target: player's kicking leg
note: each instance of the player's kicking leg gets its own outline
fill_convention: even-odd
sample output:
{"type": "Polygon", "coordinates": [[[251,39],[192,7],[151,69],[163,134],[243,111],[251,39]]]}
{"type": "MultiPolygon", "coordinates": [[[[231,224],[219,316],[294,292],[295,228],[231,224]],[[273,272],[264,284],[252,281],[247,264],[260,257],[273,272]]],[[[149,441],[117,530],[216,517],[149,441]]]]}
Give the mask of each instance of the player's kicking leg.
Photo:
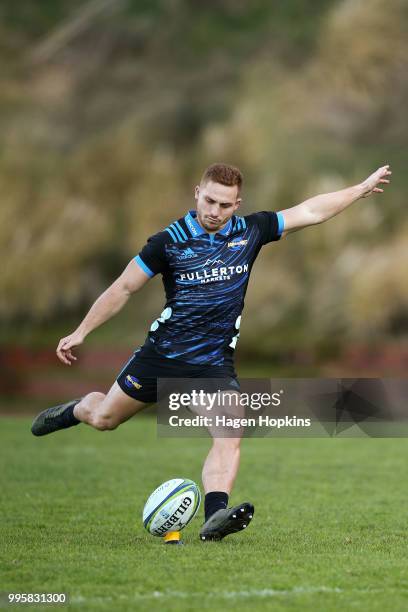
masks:
{"type": "Polygon", "coordinates": [[[81,399],[72,400],[60,405],[46,409],[35,418],[31,428],[33,435],[40,436],[77,425],[82,422],[86,423],[99,430],[111,430],[130,418],[139,411],[144,408],[147,404],[131,397],[123,392],[116,381],[107,394],[96,392],[90,393],[81,399]]]}

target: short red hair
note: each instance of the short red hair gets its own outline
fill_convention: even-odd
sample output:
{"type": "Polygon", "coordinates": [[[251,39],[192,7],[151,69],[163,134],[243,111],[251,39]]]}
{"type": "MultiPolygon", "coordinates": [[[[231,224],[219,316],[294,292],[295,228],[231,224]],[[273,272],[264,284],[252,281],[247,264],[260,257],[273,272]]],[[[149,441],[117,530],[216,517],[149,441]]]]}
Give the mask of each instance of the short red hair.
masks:
{"type": "Polygon", "coordinates": [[[200,183],[206,183],[210,181],[218,183],[227,186],[237,186],[240,192],[243,181],[243,176],[240,170],[236,167],[222,163],[214,163],[205,170],[200,183]]]}

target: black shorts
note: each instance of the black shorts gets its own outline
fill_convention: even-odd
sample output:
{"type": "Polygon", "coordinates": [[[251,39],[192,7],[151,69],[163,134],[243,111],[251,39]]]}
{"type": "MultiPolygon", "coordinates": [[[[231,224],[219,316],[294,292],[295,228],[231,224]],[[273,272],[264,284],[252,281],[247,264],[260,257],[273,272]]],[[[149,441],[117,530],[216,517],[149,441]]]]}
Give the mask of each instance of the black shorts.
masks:
{"type": "Polygon", "coordinates": [[[207,379],[220,379],[212,391],[231,389],[235,391],[239,390],[239,385],[232,361],[222,366],[189,364],[178,359],[167,358],[161,355],[151,346],[147,344],[135,351],[118,376],[117,383],[124,392],[131,397],[142,402],[149,403],[157,403],[157,379],[194,379],[198,378],[207,379]]]}

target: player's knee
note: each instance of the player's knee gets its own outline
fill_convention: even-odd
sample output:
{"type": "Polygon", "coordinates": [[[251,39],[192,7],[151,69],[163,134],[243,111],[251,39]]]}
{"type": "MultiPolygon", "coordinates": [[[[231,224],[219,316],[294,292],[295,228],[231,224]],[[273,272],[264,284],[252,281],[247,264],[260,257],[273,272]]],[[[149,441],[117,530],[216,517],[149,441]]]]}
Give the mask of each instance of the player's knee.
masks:
{"type": "Polygon", "coordinates": [[[214,446],[215,446],[221,449],[235,450],[240,448],[241,440],[242,438],[237,437],[239,438],[214,438],[213,441],[214,446]]]}
{"type": "Polygon", "coordinates": [[[91,425],[95,428],[101,431],[112,430],[116,429],[120,423],[112,416],[108,414],[94,414],[92,420],[91,425]]]}
{"type": "Polygon", "coordinates": [[[105,398],[105,394],[98,392],[92,392],[88,394],[79,402],[78,407],[80,411],[81,415],[86,422],[90,422],[93,416],[98,410],[105,398]]]}

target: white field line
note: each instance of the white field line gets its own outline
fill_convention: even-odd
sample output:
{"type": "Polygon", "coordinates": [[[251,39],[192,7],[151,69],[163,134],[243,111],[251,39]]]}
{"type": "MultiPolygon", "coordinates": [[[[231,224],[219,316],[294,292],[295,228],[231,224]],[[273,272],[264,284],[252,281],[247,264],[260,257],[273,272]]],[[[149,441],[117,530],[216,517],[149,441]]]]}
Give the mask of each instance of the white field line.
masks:
{"type": "Polygon", "coordinates": [[[217,591],[199,592],[177,591],[170,590],[162,591],[155,591],[148,593],[135,593],[132,595],[119,595],[116,597],[90,597],[74,596],[69,598],[69,604],[98,603],[104,603],[126,601],[134,601],[166,599],[217,598],[226,599],[265,598],[282,597],[319,593],[338,594],[346,592],[344,590],[336,587],[329,587],[322,586],[318,587],[295,587],[289,590],[281,589],[253,589],[237,591],[217,591]]]}

